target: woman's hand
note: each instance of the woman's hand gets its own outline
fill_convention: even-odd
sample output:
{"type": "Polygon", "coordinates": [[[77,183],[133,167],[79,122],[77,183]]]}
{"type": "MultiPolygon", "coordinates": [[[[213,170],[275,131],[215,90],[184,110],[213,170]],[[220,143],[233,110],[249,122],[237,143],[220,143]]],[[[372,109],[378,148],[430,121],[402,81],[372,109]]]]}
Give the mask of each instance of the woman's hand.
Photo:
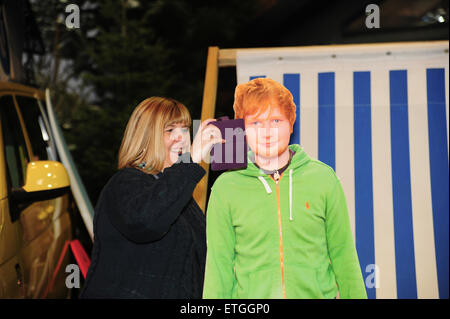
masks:
{"type": "Polygon", "coordinates": [[[226,141],[222,137],[220,129],[214,125],[208,125],[208,124],[217,120],[214,119],[207,119],[201,123],[196,135],[191,146],[191,156],[192,160],[196,163],[200,163],[202,159],[207,162],[206,158],[207,158],[213,145],[217,143],[223,143],[226,141]]]}

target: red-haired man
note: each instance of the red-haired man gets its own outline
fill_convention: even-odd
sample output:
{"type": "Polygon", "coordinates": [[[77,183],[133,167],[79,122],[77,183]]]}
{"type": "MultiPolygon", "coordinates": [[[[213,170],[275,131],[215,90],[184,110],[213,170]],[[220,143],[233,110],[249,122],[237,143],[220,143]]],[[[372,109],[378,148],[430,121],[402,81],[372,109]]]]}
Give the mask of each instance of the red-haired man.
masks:
{"type": "Polygon", "coordinates": [[[298,144],[288,145],[296,115],[296,108],[291,94],[284,86],[268,78],[258,78],[236,87],[234,108],[236,118],[244,118],[249,149],[247,169],[224,172],[213,185],[207,209],[207,258],[203,298],[336,298],[338,291],[341,298],[367,298],[363,280],[351,230],[344,193],[340,182],[332,168],[317,160],[310,158],[298,144]]]}

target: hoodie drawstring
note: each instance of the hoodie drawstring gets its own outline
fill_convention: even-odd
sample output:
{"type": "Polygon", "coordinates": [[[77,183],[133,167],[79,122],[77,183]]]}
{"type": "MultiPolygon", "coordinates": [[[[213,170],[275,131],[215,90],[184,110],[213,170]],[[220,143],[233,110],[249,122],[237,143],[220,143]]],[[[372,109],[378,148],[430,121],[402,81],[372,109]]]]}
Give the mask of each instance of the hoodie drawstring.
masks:
{"type": "Polygon", "coordinates": [[[258,178],[263,184],[265,188],[267,193],[269,194],[273,192],[272,191],[266,180],[265,180],[263,176],[258,176],[258,178]]]}
{"type": "MultiPolygon", "coordinates": [[[[290,214],[289,214],[291,222],[293,220],[292,203],[292,177],[293,169],[290,169],[289,172],[289,208],[290,214]]],[[[262,183],[264,186],[267,193],[268,194],[272,193],[272,191],[269,185],[263,176],[258,176],[258,178],[262,183]]]]}
{"type": "Polygon", "coordinates": [[[289,171],[289,204],[290,214],[290,218],[291,222],[293,220],[292,209],[292,174],[293,170],[291,168],[289,171]]]}

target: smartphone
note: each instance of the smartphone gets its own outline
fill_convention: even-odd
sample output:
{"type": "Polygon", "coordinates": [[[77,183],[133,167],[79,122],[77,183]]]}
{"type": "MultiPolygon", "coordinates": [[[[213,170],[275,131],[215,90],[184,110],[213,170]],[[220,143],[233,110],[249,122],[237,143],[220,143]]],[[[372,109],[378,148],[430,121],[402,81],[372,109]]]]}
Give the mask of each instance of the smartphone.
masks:
{"type": "Polygon", "coordinates": [[[214,125],[220,129],[222,136],[226,141],[225,143],[220,143],[214,144],[211,150],[211,170],[215,171],[235,169],[243,169],[247,167],[247,143],[245,133],[245,124],[243,119],[230,119],[225,116],[219,118],[215,121],[208,124],[209,125],[214,125]]]}

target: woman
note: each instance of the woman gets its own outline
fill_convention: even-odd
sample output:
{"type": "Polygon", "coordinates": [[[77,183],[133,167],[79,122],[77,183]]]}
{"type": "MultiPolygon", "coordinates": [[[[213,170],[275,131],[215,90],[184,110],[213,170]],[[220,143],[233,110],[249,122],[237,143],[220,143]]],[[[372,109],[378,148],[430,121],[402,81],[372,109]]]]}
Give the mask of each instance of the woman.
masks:
{"type": "Polygon", "coordinates": [[[127,125],[119,152],[118,171],[108,182],[102,191],[96,207],[94,222],[94,244],[91,263],[82,293],[80,298],[201,298],[203,282],[206,251],[205,218],[192,196],[193,190],[205,173],[202,167],[198,164],[210,151],[213,144],[223,142],[219,129],[213,125],[207,125],[212,119],[202,122],[191,147],[189,130],[191,119],[187,108],[179,102],[172,99],[157,97],[151,97],[140,103],[134,111],[127,125]]]}

